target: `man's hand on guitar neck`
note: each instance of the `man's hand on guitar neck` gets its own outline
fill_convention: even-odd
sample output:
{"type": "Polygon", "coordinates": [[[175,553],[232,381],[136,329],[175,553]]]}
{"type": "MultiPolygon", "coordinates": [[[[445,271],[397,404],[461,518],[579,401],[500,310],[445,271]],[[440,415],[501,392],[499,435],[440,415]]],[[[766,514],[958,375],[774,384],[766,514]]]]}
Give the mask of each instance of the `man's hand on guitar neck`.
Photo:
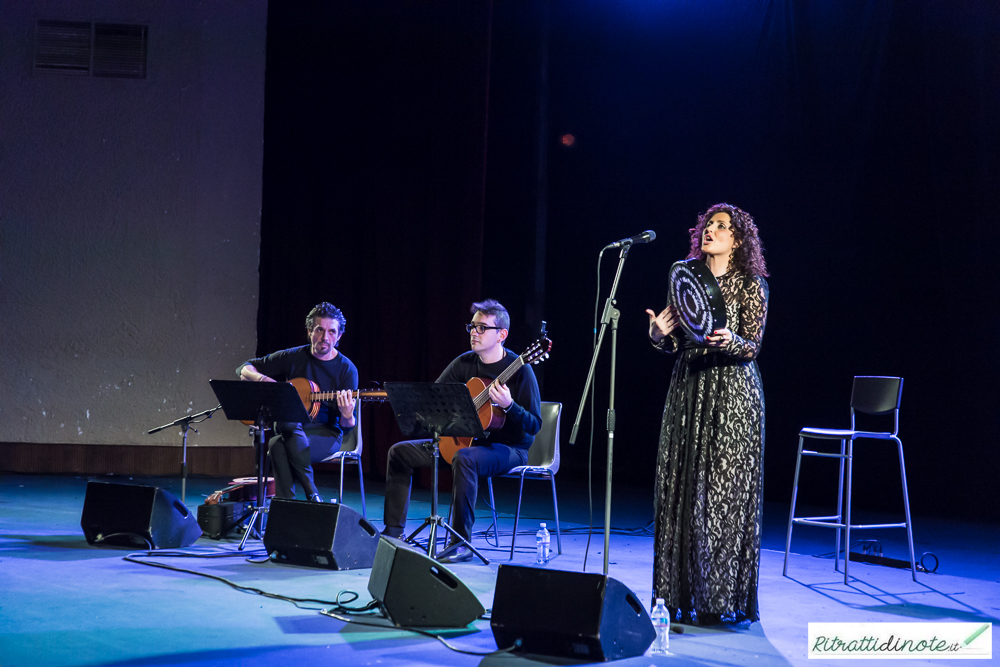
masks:
{"type": "Polygon", "coordinates": [[[341,425],[349,428],[355,425],[354,411],[355,409],[355,399],[351,390],[342,390],[337,392],[337,405],[341,414],[340,421],[341,425]]]}
{"type": "Polygon", "coordinates": [[[492,382],[489,387],[489,393],[492,402],[497,405],[506,412],[509,409],[513,402],[510,391],[506,384],[492,382]]]}

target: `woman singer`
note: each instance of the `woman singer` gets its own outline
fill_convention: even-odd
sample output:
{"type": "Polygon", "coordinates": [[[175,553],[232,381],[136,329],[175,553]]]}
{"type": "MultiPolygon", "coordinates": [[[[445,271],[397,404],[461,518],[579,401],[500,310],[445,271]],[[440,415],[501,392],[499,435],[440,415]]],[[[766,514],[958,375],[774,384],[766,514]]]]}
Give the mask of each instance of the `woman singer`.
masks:
{"type": "Polygon", "coordinates": [[[716,330],[700,345],[685,335],[673,305],[658,314],[649,309],[649,338],[658,351],[679,355],[674,366],[663,414],[656,471],[653,597],[663,597],[675,620],[702,625],[759,621],[757,596],[762,504],[762,461],[764,437],[764,399],[757,361],[766,320],[768,295],[767,273],[758,231],[750,214],[723,202],[708,209],[690,231],[691,249],[688,258],[703,261],[718,283],[725,302],[727,327],[716,330]]]}

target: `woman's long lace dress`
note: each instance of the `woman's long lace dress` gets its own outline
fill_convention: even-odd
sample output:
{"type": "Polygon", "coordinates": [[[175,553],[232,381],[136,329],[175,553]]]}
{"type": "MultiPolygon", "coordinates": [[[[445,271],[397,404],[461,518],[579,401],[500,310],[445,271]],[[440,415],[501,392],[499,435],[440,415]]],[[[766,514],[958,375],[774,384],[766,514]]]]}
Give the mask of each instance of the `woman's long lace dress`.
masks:
{"type": "Polygon", "coordinates": [[[726,304],[727,325],[735,337],[725,349],[696,347],[677,329],[655,346],[666,353],[680,352],[673,371],[663,415],[656,471],[655,544],[653,582],[654,597],[663,597],[668,607],[690,619],[692,610],[700,622],[759,620],[757,599],[761,520],[762,464],[764,433],[764,399],[757,361],[767,314],[768,286],[763,277],[730,272],[717,278],[726,304]]]}

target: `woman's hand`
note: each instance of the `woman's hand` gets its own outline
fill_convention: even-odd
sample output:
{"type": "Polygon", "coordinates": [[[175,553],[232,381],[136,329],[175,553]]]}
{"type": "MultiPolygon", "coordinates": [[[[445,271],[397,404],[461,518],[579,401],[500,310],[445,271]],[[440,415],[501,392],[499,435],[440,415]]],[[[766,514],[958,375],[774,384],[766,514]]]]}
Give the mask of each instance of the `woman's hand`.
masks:
{"type": "Polygon", "coordinates": [[[649,315],[649,336],[654,343],[658,343],[675,329],[678,323],[678,316],[676,310],[671,304],[664,309],[658,315],[648,308],[645,312],[649,315]]]}
{"type": "Polygon", "coordinates": [[[710,335],[705,337],[705,340],[708,346],[713,347],[722,348],[728,346],[733,339],[733,333],[726,328],[716,330],[710,335]]]}

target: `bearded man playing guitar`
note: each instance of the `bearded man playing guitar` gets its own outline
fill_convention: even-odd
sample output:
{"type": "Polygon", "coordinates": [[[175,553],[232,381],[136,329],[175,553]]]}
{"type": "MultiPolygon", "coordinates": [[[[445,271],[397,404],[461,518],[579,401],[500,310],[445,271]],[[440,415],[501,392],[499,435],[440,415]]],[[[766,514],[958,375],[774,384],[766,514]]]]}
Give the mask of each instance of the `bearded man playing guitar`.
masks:
{"type": "Polygon", "coordinates": [[[246,362],[236,370],[242,380],[271,382],[305,378],[315,383],[322,392],[336,392],[336,409],[322,403],[311,423],[303,424],[284,422],[274,423],[275,433],[268,445],[275,482],[275,495],[279,498],[295,498],[294,482],[300,482],[307,499],[322,503],[313,479],[312,460],[320,461],[341,448],[343,429],[354,427],[355,391],[359,382],[358,370],[352,362],[336,349],[346,325],[346,319],[340,310],[325,301],[314,307],[306,318],[306,329],[310,344],[279,351],[246,362]]]}
{"type": "MultiPolygon", "coordinates": [[[[465,540],[471,540],[479,478],[499,475],[527,462],[529,449],[541,426],[539,388],[531,365],[524,366],[504,384],[491,382],[519,359],[518,355],[504,348],[503,343],[509,334],[509,312],[494,299],[472,304],[472,322],[466,326],[470,334],[471,350],[453,360],[436,381],[465,383],[476,377],[489,384],[489,400],[505,413],[502,427],[490,431],[487,439],[473,441],[472,446],[459,449],[453,455],[452,526],[465,540]]],[[[409,500],[413,469],[433,466],[432,443],[428,440],[398,442],[390,448],[388,457],[383,534],[394,537],[403,536],[409,500]]],[[[474,553],[459,543],[453,543],[442,552],[439,560],[444,563],[464,562],[472,558],[474,553]]]]}

